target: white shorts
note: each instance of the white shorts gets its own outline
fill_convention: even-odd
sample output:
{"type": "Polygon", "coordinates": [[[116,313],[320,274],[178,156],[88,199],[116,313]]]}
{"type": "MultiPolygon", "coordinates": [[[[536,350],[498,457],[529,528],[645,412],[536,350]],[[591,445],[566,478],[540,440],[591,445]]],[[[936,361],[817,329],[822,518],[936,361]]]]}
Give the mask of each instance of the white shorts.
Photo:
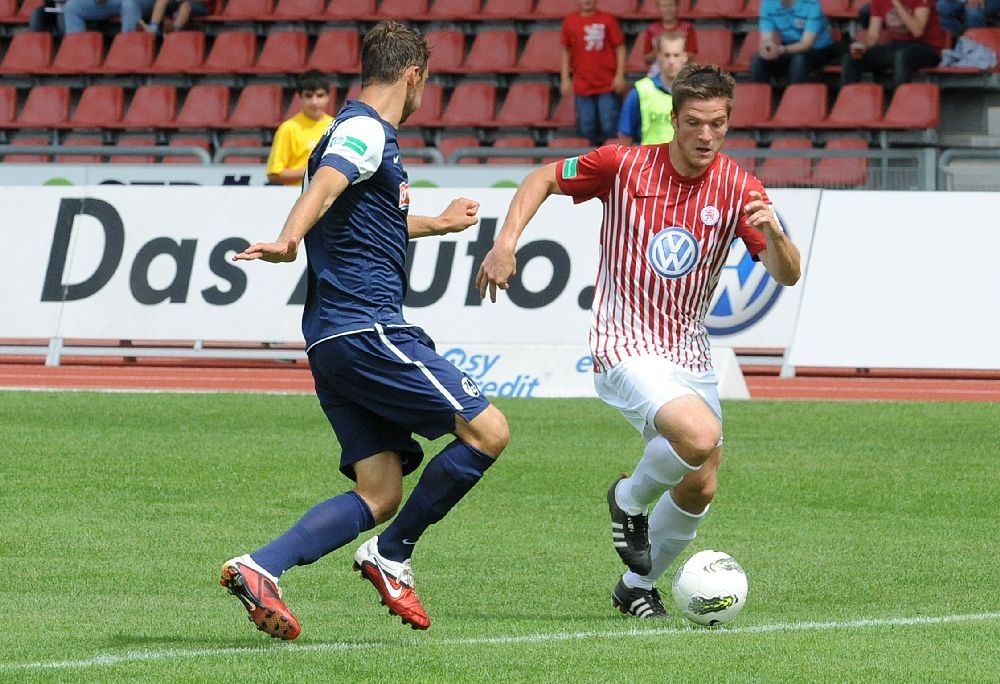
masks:
{"type": "Polygon", "coordinates": [[[659,356],[640,356],[629,358],[605,372],[594,374],[594,383],[597,394],[604,402],[620,411],[623,415],[648,441],[659,434],[654,425],[655,415],[664,404],[681,396],[695,394],[705,401],[721,423],[722,413],[718,390],[717,376],[714,370],[698,373],[688,371],[659,356]]]}

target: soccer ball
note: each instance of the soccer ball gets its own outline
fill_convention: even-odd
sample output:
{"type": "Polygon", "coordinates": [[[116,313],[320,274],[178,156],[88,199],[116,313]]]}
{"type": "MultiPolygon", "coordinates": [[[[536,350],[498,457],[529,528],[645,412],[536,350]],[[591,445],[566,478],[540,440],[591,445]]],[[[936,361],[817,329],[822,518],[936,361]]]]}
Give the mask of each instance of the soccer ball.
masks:
{"type": "Polygon", "coordinates": [[[678,569],[673,582],[672,591],[675,603],[682,615],[698,625],[715,626],[728,622],[741,612],[748,596],[748,581],[744,570],[734,558],[723,552],[712,550],[704,550],[694,554],[678,569]]]}

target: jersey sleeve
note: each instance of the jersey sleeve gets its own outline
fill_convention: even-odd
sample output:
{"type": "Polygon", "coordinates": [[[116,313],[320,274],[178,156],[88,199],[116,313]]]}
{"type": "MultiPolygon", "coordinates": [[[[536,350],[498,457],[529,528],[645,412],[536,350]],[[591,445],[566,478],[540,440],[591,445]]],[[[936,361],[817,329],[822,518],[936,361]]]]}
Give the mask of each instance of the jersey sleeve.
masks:
{"type": "Polygon", "coordinates": [[[343,121],[332,131],[326,147],[323,152],[320,165],[329,166],[343,173],[352,184],[368,179],[377,171],[382,161],[385,144],[385,132],[380,122],[368,116],[356,116],[343,121]]]}
{"type": "Polygon", "coordinates": [[[558,162],[556,171],[557,183],[563,193],[573,198],[574,203],[580,203],[596,197],[608,196],[618,169],[618,152],[621,148],[617,145],[605,145],[580,156],[568,158],[558,162]]]}
{"type": "Polygon", "coordinates": [[[766,248],[766,241],[761,231],[751,225],[742,210],[745,205],[751,201],[750,192],[755,191],[760,192],[764,202],[774,208],[762,183],[755,176],[749,175],[749,182],[745,185],[739,206],[740,217],[737,225],[736,234],[744,243],[752,258],[757,262],[759,253],[766,248]]]}

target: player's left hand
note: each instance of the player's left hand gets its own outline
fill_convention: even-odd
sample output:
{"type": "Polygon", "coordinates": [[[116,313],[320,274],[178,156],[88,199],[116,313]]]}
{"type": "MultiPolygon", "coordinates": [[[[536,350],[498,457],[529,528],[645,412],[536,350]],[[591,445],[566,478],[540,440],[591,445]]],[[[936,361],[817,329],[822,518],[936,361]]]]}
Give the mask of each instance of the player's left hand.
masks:
{"type": "Polygon", "coordinates": [[[516,274],[516,259],[512,250],[501,249],[496,245],[486,254],[477,274],[475,282],[480,294],[481,298],[485,298],[488,290],[491,302],[495,303],[497,299],[497,289],[506,290],[510,279],[516,274]]]}
{"type": "Polygon", "coordinates": [[[751,201],[746,204],[744,208],[744,213],[750,225],[762,232],[768,230],[781,231],[780,227],[772,205],[764,202],[762,194],[758,191],[750,191],[750,195],[751,201]]]}
{"type": "Polygon", "coordinates": [[[443,233],[452,233],[462,231],[478,223],[478,212],[480,204],[473,200],[465,198],[455,198],[439,216],[443,233]]]}
{"type": "Polygon", "coordinates": [[[283,263],[296,261],[297,253],[297,244],[293,239],[286,242],[258,243],[249,246],[243,252],[236,254],[232,257],[232,261],[253,260],[262,260],[271,263],[283,263]]]}

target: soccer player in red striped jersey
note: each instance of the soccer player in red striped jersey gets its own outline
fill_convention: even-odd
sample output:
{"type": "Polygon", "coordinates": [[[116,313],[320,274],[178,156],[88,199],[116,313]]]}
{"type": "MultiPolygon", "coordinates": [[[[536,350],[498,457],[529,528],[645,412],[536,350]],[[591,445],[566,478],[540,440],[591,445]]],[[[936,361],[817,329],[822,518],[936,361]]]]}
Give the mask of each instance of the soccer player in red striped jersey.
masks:
{"type": "Polygon", "coordinates": [[[628,568],[611,594],[614,607],[642,618],[667,616],[655,583],[694,537],[716,491],[722,448],[722,413],[704,318],[734,238],[739,238],[778,283],[793,286],[800,278],[800,251],[784,233],[762,183],[720,151],[727,132],[735,82],[731,76],[714,65],[688,64],[678,75],[672,87],[674,140],[668,144],[630,147],[610,145],[535,169],[525,178],[512,199],[505,221],[476,278],[481,295],[496,301],[497,289],[505,289],[516,272],[515,250],[518,239],[541,204],[550,195],[570,195],[577,203],[597,198],[605,205],[599,238],[601,248],[591,320],[590,342],[598,396],[621,412],[642,435],[647,444],[632,474],[613,482],[608,492],[614,547],[628,568]]]}

